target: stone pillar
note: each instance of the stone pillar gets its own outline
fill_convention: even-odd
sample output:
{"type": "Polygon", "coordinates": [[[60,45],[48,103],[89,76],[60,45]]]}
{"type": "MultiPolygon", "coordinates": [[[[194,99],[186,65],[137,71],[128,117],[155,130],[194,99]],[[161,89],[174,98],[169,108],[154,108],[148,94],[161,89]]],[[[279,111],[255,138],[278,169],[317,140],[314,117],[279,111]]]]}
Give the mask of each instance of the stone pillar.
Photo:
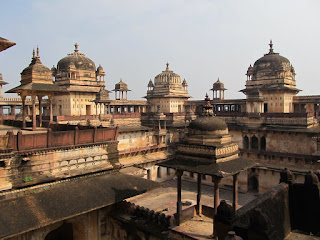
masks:
{"type": "MultiPolygon", "coordinates": [[[[212,180],[214,183],[214,214],[213,221],[215,221],[216,213],[217,215],[217,210],[219,202],[219,184],[221,180],[221,178],[214,176],[212,176],[212,180]]],[[[214,239],[218,239],[217,236],[215,226],[215,222],[213,225],[213,235],[214,239]]]]}
{"type": "Polygon", "coordinates": [[[95,103],[96,111],[96,115],[98,115],[98,106],[96,101],[95,103]]]}
{"type": "Polygon", "coordinates": [[[28,105],[26,105],[26,112],[27,110],[26,115],[28,115],[29,117],[30,113],[30,106],[28,105]]]}
{"type": "Polygon", "coordinates": [[[52,103],[53,99],[53,96],[49,96],[49,103],[50,117],[49,123],[52,122],[53,122],[53,107],[52,103]]]}
{"type": "Polygon", "coordinates": [[[176,223],[178,227],[180,224],[180,219],[182,210],[182,206],[181,189],[181,179],[183,172],[182,170],[176,170],[177,182],[177,206],[176,219],[176,223]]]}
{"type": "Polygon", "coordinates": [[[233,209],[234,213],[237,211],[238,207],[238,179],[239,173],[238,173],[234,175],[233,176],[233,209]]]}
{"type": "Polygon", "coordinates": [[[196,209],[197,215],[200,215],[202,211],[201,210],[201,188],[202,174],[198,173],[197,176],[198,174],[197,179],[197,204],[196,209]]]}
{"type": "Polygon", "coordinates": [[[22,103],[22,129],[25,129],[26,127],[26,106],[25,104],[26,96],[21,95],[22,103]]]}
{"type": "Polygon", "coordinates": [[[34,95],[31,96],[32,102],[32,125],[33,123],[32,128],[32,130],[36,130],[36,111],[35,102],[36,96],[34,95]]]}
{"type": "Polygon", "coordinates": [[[3,107],[4,106],[0,105],[0,110],[1,120],[1,124],[3,124],[3,107]]]}
{"type": "Polygon", "coordinates": [[[42,127],[42,96],[36,96],[38,97],[39,107],[39,127],[42,127]]]}
{"type": "Polygon", "coordinates": [[[17,106],[13,105],[12,104],[11,109],[10,115],[15,115],[16,113],[16,107],[17,106]]]}

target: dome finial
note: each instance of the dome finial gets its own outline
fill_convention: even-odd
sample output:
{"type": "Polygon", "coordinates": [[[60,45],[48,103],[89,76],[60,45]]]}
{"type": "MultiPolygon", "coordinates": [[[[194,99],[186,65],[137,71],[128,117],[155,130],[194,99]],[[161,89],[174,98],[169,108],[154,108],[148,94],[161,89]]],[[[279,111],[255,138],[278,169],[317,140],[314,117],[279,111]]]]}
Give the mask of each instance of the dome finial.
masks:
{"type": "Polygon", "coordinates": [[[37,56],[35,57],[39,58],[40,57],[39,54],[39,47],[37,45],[37,56]]]}
{"type": "Polygon", "coordinates": [[[35,49],[33,47],[33,60],[35,57],[35,49]]]}
{"type": "Polygon", "coordinates": [[[167,61],[166,66],[166,71],[169,71],[169,63],[167,61]]]}
{"type": "Polygon", "coordinates": [[[273,50],[273,44],[271,39],[269,45],[270,46],[269,53],[269,54],[273,54],[274,53],[273,50]]]}
{"type": "Polygon", "coordinates": [[[79,45],[76,43],[74,44],[75,48],[74,52],[78,53],[77,52],[79,51],[78,48],[79,45]]]}

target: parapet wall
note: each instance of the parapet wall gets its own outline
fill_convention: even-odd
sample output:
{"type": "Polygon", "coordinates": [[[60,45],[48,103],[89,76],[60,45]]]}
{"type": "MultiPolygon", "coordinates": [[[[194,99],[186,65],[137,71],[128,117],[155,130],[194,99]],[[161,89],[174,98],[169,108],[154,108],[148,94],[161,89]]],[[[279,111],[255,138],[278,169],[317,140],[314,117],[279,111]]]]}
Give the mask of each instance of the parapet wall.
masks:
{"type": "Polygon", "coordinates": [[[11,149],[14,151],[22,151],[38,149],[49,148],[54,148],[84,144],[91,144],[109,141],[117,139],[118,132],[118,128],[96,128],[80,130],[76,127],[75,130],[67,131],[53,131],[50,129],[48,129],[47,133],[23,134],[21,130],[15,135],[11,132],[6,133],[8,134],[0,137],[0,146],[4,149],[11,149]]]}

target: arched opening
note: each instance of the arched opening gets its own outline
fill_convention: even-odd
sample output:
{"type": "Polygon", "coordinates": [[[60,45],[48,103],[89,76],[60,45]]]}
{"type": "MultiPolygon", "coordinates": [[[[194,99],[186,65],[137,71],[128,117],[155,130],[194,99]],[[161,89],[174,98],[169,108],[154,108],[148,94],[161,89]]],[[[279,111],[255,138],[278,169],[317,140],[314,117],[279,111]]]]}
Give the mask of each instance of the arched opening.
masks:
{"type": "Polygon", "coordinates": [[[157,178],[161,178],[162,177],[161,174],[161,167],[158,167],[157,170],[157,178]]]}
{"type": "Polygon", "coordinates": [[[248,180],[248,190],[252,192],[258,192],[259,183],[258,180],[257,176],[253,175],[249,177],[248,180]]]}
{"type": "Polygon", "coordinates": [[[245,149],[249,149],[249,139],[246,135],[243,139],[243,148],[245,149]]]}
{"type": "Polygon", "coordinates": [[[266,139],[263,135],[263,137],[261,137],[260,142],[260,150],[266,150],[266,139]]]}
{"type": "Polygon", "coordinates": [[[254,137],[251,137],[251,148],[254,149],[258,149],[259,147],[258,142],[258,138],[256,136],[252,136],[254,137]]]}
{"type": "Polygon", "coordinates": [[[151,170],[149,168],[147,171],[147,179],[150,180],[151,180],[151,170]]]}
{"type": "Polygon", "coordinates": [[[64,240],[72,240],[73,238],[73,233],[72,224],[70,223],[63,223],[60,227],[50,232],[46,235],[45,240],[57,240],[55,239],[64,240]]]}

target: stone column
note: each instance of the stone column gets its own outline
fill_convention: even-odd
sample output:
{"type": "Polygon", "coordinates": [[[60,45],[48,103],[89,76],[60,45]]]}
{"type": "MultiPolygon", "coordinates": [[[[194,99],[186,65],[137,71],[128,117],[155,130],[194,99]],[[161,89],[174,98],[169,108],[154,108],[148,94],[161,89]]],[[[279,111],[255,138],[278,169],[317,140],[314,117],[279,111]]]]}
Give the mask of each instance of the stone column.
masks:
{"type": "Polygon", "coordinates": [[[239,173],[238,173],[234,175],[233,176],[233,209],[234,213],[237,211],[238,207],[238,179],[239,173]]]}
{"type": "Polygon", "coordinates": [[[27,96],[21,95],[22,103],[22,129],[25,129],[26,127],[26,107],[25,103],[26,97],[27,96]]]}
{"type": "Polygon", "coordinates": [[[34,95],[31,96],[32,102],[32,125],[33,123],[32,128],[32,130],[36,130],[36,111],[35,102],[36,96],[34,95]]]}
{"type": "Polygon", "coordinates": [[[3,107],[1,104],[0,108],[1,120],[1,124],[3,124],[3,107]]]}
{"type": "Polygon", "coordinates": [[[11,106],[11,111],[10,115],[15,115],[16,113],[16,106],[14,105],[11,106]]]}
{"type": "Polygon", "coordinates": [[[198,173],[197,176],[198,174],[197,179],[197,204],[196,209],[197,215],[200,215],[202,211],[201,210],[201,188],[202,174],[198,173]]]}
{"type": "Polygon", "coordinates": [[[98,115],[98,106],[97,102],[95,102],[96,110],[96,115],[98,115]]]}
{"type": "Polygon", "coordinates": [[[182,206],[181,189],[181,179],[183,172],[182,170],[176,170],[177,182],[177,206],[176,219],[176,223],[178,227],[180,224],[180,219],[182,210],[182,206]]]}
{"type": "Polygon", "coordinates": [[[28,115],[30,115],[30,106],[28,105],[26,105],[26,115],[30,116],[28,115]]]}
{"type": "Polygon", "coordinates": [[[39,127],[42,127],[42,96],[36,96],[38,97],[39,107],[39,127]]]}
{"type": "Polygon", "coordinates": [[[214,213],[213,222],[214,220],[213,227],[213,235],[214,239],[218,239],[217,236],[215,226],[215,219],[217,212],[218,205],[220,200],[219,199],[219,184],[221,180],[221,178],[214,176],[212,176],[212,179],[214,183],[214,213]]]}
{"type": "Polygon", "coordinates": [[[49,96],[49,103],[50,117],[49,123],[52,122],[53,122],[53,107],[52,103],[53,99],[53,96],[49,96]]]}

